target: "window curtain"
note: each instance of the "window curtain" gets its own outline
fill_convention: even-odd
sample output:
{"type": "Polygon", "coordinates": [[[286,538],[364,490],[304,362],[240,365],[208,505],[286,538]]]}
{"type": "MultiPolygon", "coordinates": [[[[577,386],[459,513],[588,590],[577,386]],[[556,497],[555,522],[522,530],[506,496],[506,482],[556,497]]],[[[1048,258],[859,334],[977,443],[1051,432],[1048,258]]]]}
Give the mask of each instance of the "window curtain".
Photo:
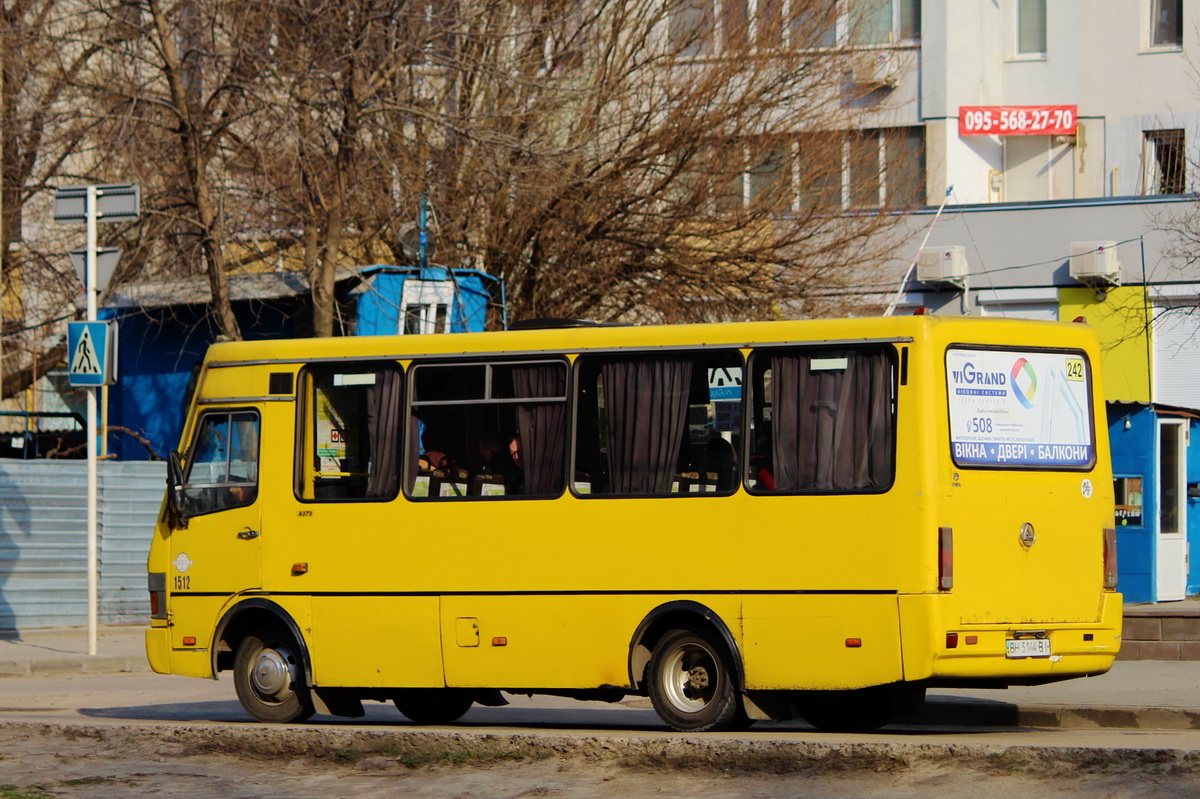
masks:
{"type": "Polygon", "coordinates": [[[773,433],[772,453],[776,491],[857,491],[887,488],[891,481],[893,427],[891,413],[891,368],[885,352],[820,352],[821,359],[846,358],[846,369],[812,369],[812,354],[778,354],[771,357],[773,433]]]}
{"type": "MultiPolygon", "coordinates": [[[[521,443],[525,493],[531,495],[560,494],[563,484],[566,432],[566,401],[551,402],[521,404],[517,406],[517,425],[521,443]]],[[[516,398],[565,397],[565,368],[556,364],[538,364],[513,368],[514,392],[516,398]]]]}
{"type": "Polygon", "coordinates": [[[605,433],[612,492],[626,494],[666,494],[670,492],[685,430],[692,366],[690,360],[661,358],[645,358],[633,360],[606,362],[602,368],[602,382],[607,424],[605,433]]]}
{"type": "Polygon", "coordinates": [[[369,389],[367,399],[367,429],[369,449],[369,472],[365,494],[367,498],[389,498],[395,496],[398,488],[402,405],[400,371],[392,369],[384,369],[377,373],[375,384],[369,389]]]}

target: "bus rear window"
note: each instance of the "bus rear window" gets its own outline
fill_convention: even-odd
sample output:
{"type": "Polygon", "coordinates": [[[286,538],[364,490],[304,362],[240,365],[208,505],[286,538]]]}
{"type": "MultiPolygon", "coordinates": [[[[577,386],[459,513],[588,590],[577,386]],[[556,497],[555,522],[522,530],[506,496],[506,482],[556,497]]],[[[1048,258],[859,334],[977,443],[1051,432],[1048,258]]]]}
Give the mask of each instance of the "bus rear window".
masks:
{"type": "Polygon", "coordinates": [[[1094,433],[1090,399],[1091,395],[1090,365],[1082,352],[1072,351],[971,349],[951,347],[946,351],[946,372],[951,452],[954,463],[961,467],[1046,469],[1053,470],[1089,470],[1095,462],[1094,433]]]}

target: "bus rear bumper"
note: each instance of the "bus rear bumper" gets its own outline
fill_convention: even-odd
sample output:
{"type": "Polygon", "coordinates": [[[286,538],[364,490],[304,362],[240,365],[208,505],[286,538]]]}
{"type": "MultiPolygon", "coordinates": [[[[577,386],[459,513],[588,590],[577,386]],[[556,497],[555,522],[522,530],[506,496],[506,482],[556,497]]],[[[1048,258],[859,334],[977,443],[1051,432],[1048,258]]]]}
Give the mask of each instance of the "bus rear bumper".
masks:
{"type": "MultiPolygon", "coordinates": [[[[923,664],[906,657],[906,680],[921,680],[935,686],[982,686],[1033,685],[1104,673],[1110,669],[1120,650],[1123,606],[1121,594],[1106,593],[1101,596],[1101,612],[1096,622],[993,624],[930,623],[944,618],[936,606],[926,606],[909,619],[919,625],[924,622],[930,634],[928,658],[923,664]]],[[[918,611],[917,605],[910,605],[909,611],[918,611]]]]}

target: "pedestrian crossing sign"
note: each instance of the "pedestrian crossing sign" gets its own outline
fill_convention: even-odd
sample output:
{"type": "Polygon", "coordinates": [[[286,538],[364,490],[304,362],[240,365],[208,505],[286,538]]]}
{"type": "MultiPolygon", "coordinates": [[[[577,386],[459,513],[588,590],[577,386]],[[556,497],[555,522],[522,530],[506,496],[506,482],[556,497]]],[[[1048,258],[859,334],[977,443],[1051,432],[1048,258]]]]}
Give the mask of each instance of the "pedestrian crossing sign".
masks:
{"type": "Polygon", "coordinates": [[[68,361],[69,381],[71,386],[97,386],[114,384],[116,375],[116,322],[71,322],[68,326],[68,361]]]}

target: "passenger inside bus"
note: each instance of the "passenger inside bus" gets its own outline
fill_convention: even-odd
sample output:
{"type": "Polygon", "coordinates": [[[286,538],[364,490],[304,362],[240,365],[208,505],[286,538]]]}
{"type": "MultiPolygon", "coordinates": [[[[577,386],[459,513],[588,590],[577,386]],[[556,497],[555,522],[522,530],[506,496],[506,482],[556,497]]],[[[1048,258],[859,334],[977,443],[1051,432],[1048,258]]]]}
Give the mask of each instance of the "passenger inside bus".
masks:
{"type": "Polygon", "coordinates": [[[523,493],[522,472],[513,458],[510,446],[515,437],[507,437],[496,430],[490,430],[480,437],[478,443],[479,464],[474,470],[476,477],[485,479],[480,481],[481,489],[483,484],[499,485],[503,490],[495,493],[514,494],[523,493]]]}

